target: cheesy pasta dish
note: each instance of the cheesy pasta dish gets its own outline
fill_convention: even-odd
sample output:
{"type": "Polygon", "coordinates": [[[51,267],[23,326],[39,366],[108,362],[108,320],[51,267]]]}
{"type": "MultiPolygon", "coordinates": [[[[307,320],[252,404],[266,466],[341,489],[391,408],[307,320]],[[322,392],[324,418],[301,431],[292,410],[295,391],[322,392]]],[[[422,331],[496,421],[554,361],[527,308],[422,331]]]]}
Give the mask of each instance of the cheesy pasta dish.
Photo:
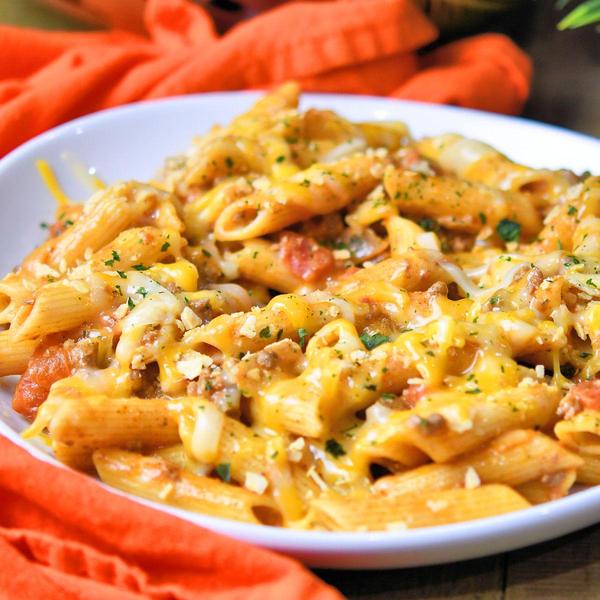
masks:
{"type": "MultiPolygon", "coordinates": [[[[565,496],[574,484],[600,484],[600,177],[533,168],[514,163],[491,146],[453,133],[414,140],[403,122],[351,122],[330,110],[298,108],[299,87],[288,83],[261,98],[248,112],[196,139],[184,155],[168,158],[154,181],[101,184],[86,204],[71,203],[61,195],[55,224],[47,226],[49,238],[0,281],[0,376],[19,375],[13,408],[32,423],[23,435],[45,441],[64,464],[98,475],[107,484],[145,498],[213,516],[300,529],[339,530],[399,530],[475,519],[518,510],[565,496]]],[[[52,181],[47,165],[40,165],[43,176],[52,181]]]]}

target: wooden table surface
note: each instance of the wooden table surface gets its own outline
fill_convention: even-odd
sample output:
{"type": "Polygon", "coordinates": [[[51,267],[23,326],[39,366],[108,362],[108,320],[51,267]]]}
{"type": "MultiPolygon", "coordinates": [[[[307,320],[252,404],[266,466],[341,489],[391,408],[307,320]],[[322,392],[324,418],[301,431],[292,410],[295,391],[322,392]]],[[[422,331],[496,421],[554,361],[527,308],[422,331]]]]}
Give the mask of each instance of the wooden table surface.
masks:
{"type": "MultiPolygon", "coordinates": [[[[316,573],[351,599],[374,600],[600,600],[600,524],[553,541],[508,553],[475,560],[438,566],[384,571],[344,571],[320,570],[316,573]]],[[[517,22],[496,24],[496,29],[510,32],[534,59],[535,71],[531,97],[523,115],[600,137],[600,35],[591,28],[569,32],[557,32],[554,27],[559,15],[553,8],[554,1],[540,0],[522,11],[517,22]]],[[[77,23],[36,5],[35,0],[0,0],[0,22],[48,28],[78,28],[77,23]]]]}

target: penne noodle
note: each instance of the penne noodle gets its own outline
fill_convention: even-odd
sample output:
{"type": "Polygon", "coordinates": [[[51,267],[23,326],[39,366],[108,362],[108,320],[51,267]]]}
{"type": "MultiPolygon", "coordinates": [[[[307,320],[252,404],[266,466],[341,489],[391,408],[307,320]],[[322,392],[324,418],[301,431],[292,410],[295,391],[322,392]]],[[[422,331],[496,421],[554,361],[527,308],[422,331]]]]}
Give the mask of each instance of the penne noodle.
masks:
{"type": "Polygon", "coordinates": [[[573,471],[582,465],[581,458],[566,450],[555,441],[542,433],[522,430],[513,430],[500,435],[481,450],[476,450],[447,464],[430,464],[405,472],[381,478],[373,486],[374,492],[389,495],[399,495],[407,493],[424,493],[429,490],[462,487],[469,483],[469,475],[484,484],[498,483],[518,488],[530,482],[549,482],[555,475],[573,471]]]}
{"type": "Polygon", "coordinates": [[[14,340],[10,331],[0,331],[0,377],[12,375],[20,375],[26,370],[28,363],[35,349],[39,342],[37,339],[30,339],[14,340]]]}
{"type": "Polygon", "coordinates": [[[580,458],[583,460],[583,464],[577,469],[577,482],[582,484],[593,485],[600,485],[600,456],[588,454],[579,454],[580,458]]]}
{"type": "Polygon", "coordinates": [[[338,497],[322,498],[312,501],[311,506],[315,521],[330,530],[368,531],[387,530],[400,530],[419,527],[428,527],[488,517],[524,509],[531,505],[527,500],[507,486],[497,485],[488,485],[469,490],[461,489],[434,491],[424,496],[410,494],[396,497],[374,496],[361,499],[350,499],[338,497]]]}
{"type": "Polygon", "coordinates": [[[237,200],[225,208],[214,224],[215,239],[222,241],[233,241],[246,240],[277,231],[299,221],[303,221],[315,215],[324,215],[340,209],[370,192],[380,182],[385,161],[375,156],[358,155],[329,164],[315,165],[304,171],[298,173],[286,182],[275,183],[242,199],[237,200]]]}
{"type": "Polygon", "coordinates": [[[240,276],[250,281],[264,285],[283,293],[293,293],[301,291],[307,286],[303,279],[293,273],[282,261],[273,244],[261,239],[243,241],[243,248],[231,256],[236,263],[240,276]]]}
{"type": "Polygon", "coordinates": [[[13,338],[17,341],[25,339],[37,338],[41,336],[71,329],[93,318],[98,313],[98,306],[93,302],[91,286],[81,281],[65,281],[50,283],[40,288],[35,294],[31,303],[20,308],[12,322],[9,330],[13,338]]]}
{"type": "Polygon", "coordinates": [[[160,457],[146,456],[126,451],[105,449],[94,452],[94,465],[103,481],[114,487],[154,501],[205,514],[258,524],[277,525],[281,523],[281,516],[274,502],[267,497],[251,493],[244,489],[223,483],[212,478],[199,476],[180,470],[160,457]]]}
{"type": "Polygon", "coordinates": [[[384,185],[391,202],[393,202],[404,215],[432,217],[447,229],[473,233],[477,232],[486,224],[494,227],[504,218],[520,223],[524,237],[533,237],[540,231],[542,224],[535,208],[527,196],[493,189],[480,184],[474,184],[454,178],[442,176],[429,176],[409,170],[400,171],[390,167],[385,172],[384,185]]]}
{"type": "Polygon", "coordinates": [[[557,423],[554,430],[556,435],[561,442],[568,447],[574,449],[579,452],[594,455],[600,455],[600,411],[587,408],[569,420],[563,420],[557,423]]]}
{"type": "Polygon", "coordinates": [[[417,141],[416,148],[427,158],[433,160],[446,171],[454,174],[463,179],[483,184],[487,186],[507,191],[526,193],[532,196],[537,205],[544,206],[562,195],[573,182],[573,178],[567,171],[553,171],[545,169],[535,169],[513,162],[494,148],[482,142],[466,138],[456,134],[447,134],[417,141]]]}

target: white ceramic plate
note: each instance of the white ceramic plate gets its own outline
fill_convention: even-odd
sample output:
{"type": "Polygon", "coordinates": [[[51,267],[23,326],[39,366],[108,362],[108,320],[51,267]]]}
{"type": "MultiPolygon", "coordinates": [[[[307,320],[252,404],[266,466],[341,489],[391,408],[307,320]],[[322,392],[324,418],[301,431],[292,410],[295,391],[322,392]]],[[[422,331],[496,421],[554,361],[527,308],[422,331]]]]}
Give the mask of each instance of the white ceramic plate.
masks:
{"type": "MultiPolygon", "coordinates": [[[[213,123],[224,123],[250,105],[258,95],[254,93],[216,93],[131,105],[82,118],[54,129],[23,145],[0,162],[0,274],[6,273],[44,238],[38,223],[52,220],[54,202],[36,172],[34,161],[43,157],[51,164],[68,194],[74,198],[85,199],[90,193],[60,156],[67,151],[98,172],[107,183],[122,179],[148,179],[155,173],[165,157],[185,150],[193,135],[206,131],[213,123]]],[[[354,569],[414,566],[456,561],[504,551],[550,539],[600,521],[600,491],[599,487],[579,492],[558,501],[511,514],[453,525],[400,532],[362,533],[302,532],[242,524],[183,511],[131,497],[136,501],[234,537],[295,556],[311,566],[354,569]]],[[[349,118],[358,120],[399,119],[406,121],[416,136],[454,131],[491,143],[514,159],[533,166],[557,168],[567,167],[579,172],[587,170],[600,174],[600,141],[568,131],[523,120],[456,108],[357,96],[306,94],[304,105],[333,108],[349,118]]],[[[44,447],[23,442],[18,436],[26,422],[10,409],[10,385],[0,383],[0,432],[39,458],[57,464],[44,447]]]]}

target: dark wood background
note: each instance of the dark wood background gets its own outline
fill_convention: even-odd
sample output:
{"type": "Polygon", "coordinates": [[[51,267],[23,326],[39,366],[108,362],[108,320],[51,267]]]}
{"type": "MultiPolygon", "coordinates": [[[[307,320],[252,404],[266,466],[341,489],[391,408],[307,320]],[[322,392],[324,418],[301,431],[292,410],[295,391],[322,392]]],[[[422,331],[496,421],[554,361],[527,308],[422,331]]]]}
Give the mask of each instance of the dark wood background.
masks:
{"type": "MultiPolygon", "coordinates": [[[[600,600],[600,525],[549,542],[513,552],[470,561],[439,566],[385,571],[346,571],[320,570],[316,573],[351,599],[376,600],[600,600]]],[[[531,96],[524,112],[525,116],[600,137],[600,34],[592,27],[574,31],[558,32],[555,27],[561,14],[555,10],[553,0],[538,0],[527,4],[517,15],[490,23],[489,29],[509,33],[533,58],[535,71],[531,96]]],[[[49,28],[81,28],[80,24],[39,6],[32,0],[0,0],[0,22],[49,28]]]]}

